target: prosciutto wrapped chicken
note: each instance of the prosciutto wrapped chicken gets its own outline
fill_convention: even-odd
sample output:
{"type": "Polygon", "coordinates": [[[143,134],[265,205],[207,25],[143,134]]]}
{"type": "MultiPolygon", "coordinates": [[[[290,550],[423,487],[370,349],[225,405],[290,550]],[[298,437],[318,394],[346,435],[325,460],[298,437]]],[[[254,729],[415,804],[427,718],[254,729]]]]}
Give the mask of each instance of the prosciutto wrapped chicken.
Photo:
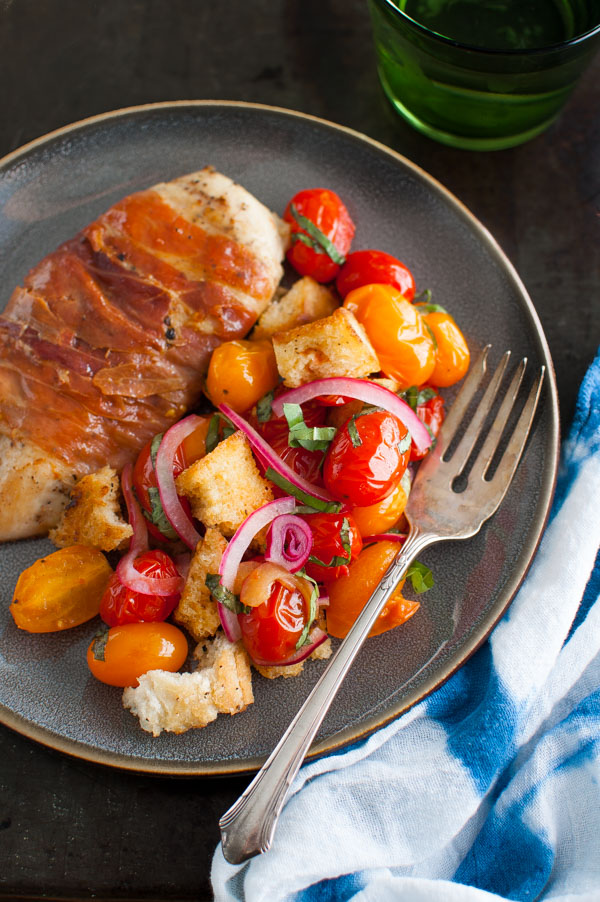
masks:
{"type": "Polygon", "coordinates": [[[211,352],[220,342],[244,336],[271,301],[282,274],[282,262],[289,237],[284,223],[243,188],[210,167],[126,197],[35,266],[13,294],[0,318],[0,542],[44,533],[57,522],[75,480],[108,464],[119,471],[153,435],[166,429],[197,402],[211,352]]]}

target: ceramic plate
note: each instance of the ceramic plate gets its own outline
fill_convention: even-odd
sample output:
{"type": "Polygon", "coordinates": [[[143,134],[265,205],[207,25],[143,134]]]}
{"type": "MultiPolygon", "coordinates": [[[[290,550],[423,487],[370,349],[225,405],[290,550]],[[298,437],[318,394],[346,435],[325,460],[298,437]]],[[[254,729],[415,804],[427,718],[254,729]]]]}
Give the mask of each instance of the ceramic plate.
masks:
{"type": "MultiPolygon", "coordinates": [[[[128,109],[86,120],[39,139],[0,162],[0,248],[2,263],[1,309],[32,265],[126,194],[211,164],[243,185],[271,209],[282,212],[288,199],[300,188],[326,186],[342,195],[357,226],[354,249],[374,247],[396,254],[410,266],[420,289],[431,288],[434,300],[448,307],[465,331],[473,352],[492,341],[492,364],[506,348],[549,370],[533,438],[503,506],[475,539],[430,548],[421,558],[435,571],[436,586],[422,598],[421,610],[405,626],[366,643],[324,722],[312,754],[319,754],[357,739],[401,713],[444,681],[481,643],[511,601],[534,554],[547,516],[555,480],[558,451],[557,395],[548,348],[530,299],[512,266],[484,227],[440,184],[398,154],[357,133],[295,112],[241,103],[187,102],[128,109]]],[[[236,717],[223,716],[205,729],[154,738],[140,730],[137,719],[121,707],[120,691],[99,683],[88,673],[84,652],[97,627],[96,621],[63,633],[35,636],[17,630],[7,609],[19,571],[53,548],[47,540],[31,540],[0,546],[0,719],[7,725],[44,744],[88,760],[145,772],[199,775],[250,771],[261,765],[314,683],[323,665],[312,661],[298,679],[254,679],[255,703],[236,717]]]]}

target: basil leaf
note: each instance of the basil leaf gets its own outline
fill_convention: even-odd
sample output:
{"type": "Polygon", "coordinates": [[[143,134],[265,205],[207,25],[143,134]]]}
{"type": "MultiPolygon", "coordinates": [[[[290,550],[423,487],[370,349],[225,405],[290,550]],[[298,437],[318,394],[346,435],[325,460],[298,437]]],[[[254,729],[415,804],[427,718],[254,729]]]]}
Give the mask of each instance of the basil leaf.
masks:
{"type": "Polygon", "coordinates": [[[258,401],[256,410],[257,414],[257,418],[260,423],[266,422],[271,419],[272,411],[272,404],[274,396],[274,390],[272,390],[266,394],[258,401]]]}
{"type": "Polygon", "coordinates": [[[205,579],[205,584],[215,599],[216,600],[235,614],[248,613],[252,610],[251,607],[242,604],[237,596],[233,592],[222,585],[220,575],[216,574],[208,573],[205,579]]]}
{"type": "Polygon", "coordinates": [[[302,447],[310,451],[327,449],[336,432],[335,427],[308,427],[305,422],[301,405],[290,403],[284,403],[283,409],[289,428],[288,443],[289,447],[302,447]]]}
{"type": "MultiPolygon", "coordinates": [[[[298,224],[317,244],[330,258],[335,263],[341,265],[345,262],[345,258],[337,249],[327,236],[309,219],[300,214],[293,203],[290,207],[290,211],[293,217],[298,224]]],[[[297,231],[294,235],[298,235],[297,231]]],[[[303,240],[300,236],[299,240],[303,240]]]]}
{"type": "Polygon", "coordinates": [[[150,455],[152,466],[155,467],[156,465],[156,460],[158,452],[164,433],[161,433],[154,436],[151,443],[150,451],[150,455]]]}
{"type": "Polygon", "coordinates": [[[405,436],[399,442],[397,447],[400,454],[404,454],[406,452],[410,450],[412,443],[412,438],[410,432],[407,432],[405,436]]]}
{"type": "Polygon", "coordinates": [[[356,415],[353,415],[348,424],[348,434],[351,440],[352,444],[354,448],[358,447],[362,445],[362,441],[358,432],[356,424],[356,415]]]}
{"type": "Polygon", "coordinates": [[[165,513],[162,504],[158,488],[151,486],[148,489],[148,496],[152,509],[150,514],[146,514],[149,520],[161,533],[166,538],[172,540],[176,540],[178,535],[172,526],[165,513]]]}
{"type": "Polygon", "coordinates": [[[403,400],[416,412],[417,406],[422,405],[432,398],[437,397],[437,393],[433,388],[429,387],[421,389],[416,386],[412,386],[399,394],[399,397],[403,400]]]}
{"type": "Polygon", "coordinates": [[[429,568],[415,560],[410,566],[406,574],[406,578],[410,579],[414,590],[417,594],[421,594],[429,590],[434,584],[433,574],[429,568]]]}
{"type": "Polygon", "coordinates": [[[108,639],[109,629],[107,625],[103,625],[95,636],[92,642],[92,653],[95,660],[105,661],[105,650],[108,639]]]}
{"type": "Polygon", "coordinates": [[[419,391],[417,398],[417,405],[423,405],[429,400],[433,398],[437,397],[437,393],[434,389],[427,387],[419,391]]]}
{"type": "Polygon", "coordinates": [[[346,552],[348,563],[351,559],[351,536],[350,523],[347,517],[344,517],[340,531],[340,537],[344,551],[346,552]]]}
{"type": "Polygon", "coordinates": [[[207,454],[214,450],[221,441],[233,434],[236,430],[231,421],[220,412],[215,412],[210,420],[205,443],[206,451],[207,454]],[[223,427],[220,429],[222,421],[223,427]]]}
{"type": "Polygon", "coordinates": [[[322,512],[339,512],[342,507],[342,503],[320,499],[299,488],[271,467],[268,467],[265,474],[266,478],[277,485],[280,488],[314,510],[322,512]]]}
{"type": "Polygon", "coordinates": [[[306,570],[302,569],[297,573],[311,583],[313,587],[309,601],[309,611],[307,619],[301,634],[295,646],[296,650],[298,650],[310,642],[308,636],[312,624],[316,618],[317,610],[317,601],[319,597],[319,588],[317,582],[306,574],[306,570]]]}

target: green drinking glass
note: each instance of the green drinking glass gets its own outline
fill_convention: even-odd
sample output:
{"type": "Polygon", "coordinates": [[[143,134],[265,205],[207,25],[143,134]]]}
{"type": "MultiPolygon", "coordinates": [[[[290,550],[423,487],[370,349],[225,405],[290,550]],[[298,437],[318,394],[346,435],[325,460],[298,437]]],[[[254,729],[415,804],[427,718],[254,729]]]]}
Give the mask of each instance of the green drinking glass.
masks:
{"type": "Polygon", "coordinates": [[[447,145],[474,150],[496,150],[522,143],[542,132],[555,119],[600,44],[600,0],[413,0],[369,0],[380,80],[393,107],[419,131],[447,145]]]}

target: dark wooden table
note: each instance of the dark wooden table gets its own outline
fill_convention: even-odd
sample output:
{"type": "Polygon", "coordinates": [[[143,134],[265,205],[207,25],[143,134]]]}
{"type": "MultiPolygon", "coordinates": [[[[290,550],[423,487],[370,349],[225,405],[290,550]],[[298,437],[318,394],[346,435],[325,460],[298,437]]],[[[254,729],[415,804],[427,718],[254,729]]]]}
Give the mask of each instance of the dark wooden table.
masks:
{"type": "MultiPolygon", "coordinates": [[[[187,99],[222,99],[255,101],[310,113],[356,129],[396,149],[443,182],[490,230],[518,269],[540,315],[554,358],[564,429],[572,417],[578,385],[600,341],[600,241],[600,56],[588,71],[558,122],[534,141],[509,151],[476,154],[442,147],[419,135],[395,116],[381,93],[375,72],[366,2],[359,0],[223,0],[219,3],[178,0],[0,0],[0,155],[55,128],[96,113],[146,102],[187,99]]],[[[210,863],[218,838],[217,820],[244,788],[245,779],[167,779],[133,775],[72,760],[0,727],[0,898],[210,899],[210,863]]]]}

